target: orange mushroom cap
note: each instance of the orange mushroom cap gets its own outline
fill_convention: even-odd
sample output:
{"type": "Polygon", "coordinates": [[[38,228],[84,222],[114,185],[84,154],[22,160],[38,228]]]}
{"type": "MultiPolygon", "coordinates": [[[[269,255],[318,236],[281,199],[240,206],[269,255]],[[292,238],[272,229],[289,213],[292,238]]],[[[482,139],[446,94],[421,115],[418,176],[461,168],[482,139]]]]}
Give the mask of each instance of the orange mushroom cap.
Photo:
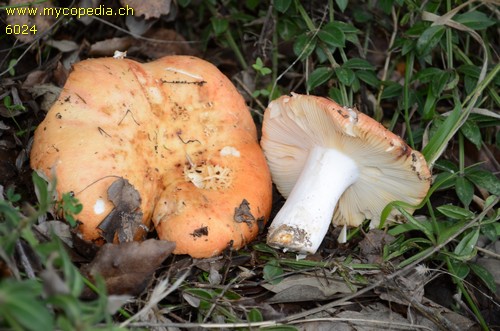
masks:
{"type": "MultiPolygon", "coordinates": [[[[130,60],[106,58],[86,60],[75,65],[60,96],[36,131],[31,154],[31,167],[47,177],[56,176],[58,197],[65,192],[73,192],[83,205],[83,211],[76,216],[80,222],[79,231],[85,240],[100,241],[104,233],[99,227],[105,218],[117,207],[109,200],[108,189],[119,178],[126,179],[138,193],[140,199],[136,213],[145,227],[149,229],[152,219],[160,239],[176,242],[175,254],[189,254],[194,257],[207,257],[216,255],[229,246],[238,249],[255,238],[259,229],[268,219],[271,207],[271,180],[265,159],[258,143],[255,125],[242,97],[231,83],[215,66],[201,59],[185,56],[169,56],[144,65],[130,60]]],[[[144,234],[143,228],[138,226],[132,237],[138,241],[144,234]]]]}

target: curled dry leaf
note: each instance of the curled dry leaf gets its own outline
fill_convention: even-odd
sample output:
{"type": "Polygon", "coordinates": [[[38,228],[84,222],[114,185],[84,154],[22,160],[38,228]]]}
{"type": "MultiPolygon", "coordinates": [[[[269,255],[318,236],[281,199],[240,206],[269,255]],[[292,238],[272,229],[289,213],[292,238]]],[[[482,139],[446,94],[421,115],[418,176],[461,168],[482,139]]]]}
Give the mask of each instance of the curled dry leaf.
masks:
{"type": "Polygon", "coordinates": [[[114,208],[97,227],[102,231],[103,238],[109,243],[114,242],[116,237],[118,243],[133,241],[134,239],[142,239],[147,229],[143,226],[142,221],[143,214],[140,209],[141,199],[139,192],[126,179],[120,178],[111,184],[108,190],[108,199],[114,204],[114,208]]]}
{"type": "Polygon", "coordinates": [[[175,247],[175,243],[166,241],[150,239],[143,242],[130,242],[119,244],[107,244],[103,245],[92,262],[88,265],[82,268],[82,273],[91,280],[95,280],[98,275],[103,276],[109,294],[124,294],[137,295],[141,293],[147,285],[151,278],[154,272],[171,253],[175,247]]]}
{"type": "Polygon", "coordinates": [[[134,9],[134,16],[139,16],[144,15],[145,19],[154,18],[158,18],[162,15],[166,15],[170,13],[171,0],[154,0],[150,1],[134,0],[121,0],[122,7],[128,6],[134,9]]]}

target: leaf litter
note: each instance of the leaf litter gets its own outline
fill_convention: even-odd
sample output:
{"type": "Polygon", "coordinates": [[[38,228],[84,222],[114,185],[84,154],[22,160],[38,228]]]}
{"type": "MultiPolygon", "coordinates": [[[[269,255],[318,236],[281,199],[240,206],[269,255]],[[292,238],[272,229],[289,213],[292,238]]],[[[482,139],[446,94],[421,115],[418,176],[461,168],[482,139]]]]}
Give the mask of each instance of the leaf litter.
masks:
{"type": "Polygon", "coordinates": [[[137,234],[145,231],[142,221],[143,214],[140,209],[141,199],[139,192],[125,178],[119,178],[112,183],[108,189],[108,199],[114,204],[114,208],[97,227],[102,230],[102,237],[109,243],[114,242],[116,237],[117,242],[121,243],[133,241],[137,234]]]}
{"type": "MultiPolygon", "coordinates": [[[[101,277],[104,279],[108,293],[113,294],[122,294],[137,295],[141,293],[149,283],[154,273],[175,248],[175,243],[153,239],[149,239],[142,242],[128,242],[117,244],[106,244],[101,247],[92,262],[82,268],[82,273],[91,280],[101,277]]],[[[88,291],[88,296],[94,292],[88,291]]]]}

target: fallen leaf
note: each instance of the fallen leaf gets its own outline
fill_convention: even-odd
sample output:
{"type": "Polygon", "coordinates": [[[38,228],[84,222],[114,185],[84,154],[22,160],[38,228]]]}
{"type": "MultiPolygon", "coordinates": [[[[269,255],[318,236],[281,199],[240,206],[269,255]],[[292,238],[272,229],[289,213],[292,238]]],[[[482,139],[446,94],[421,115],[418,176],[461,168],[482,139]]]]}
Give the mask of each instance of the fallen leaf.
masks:
{"type": "Polygon", "coordinates": [[[51,238],[51,235],[54,234],[65,243],[69,247],[73,247],[73,242],[71,233],[70,228],[67,222],[64,222],[56,220],[46,221],[36,225],[35,226],[39,232],[48,238],[51,238]]]}
{"type": "Polygon", "coordinates": [[[328,279],[317,276],[301,275],[293,275],[284,279],[280,282],[276,284],[263,284],[262,286],[268,290],[277,294],[265,301],[268,303],[278,303],[291,302],[312,301],[327,300],[339,293],[352,293],[352,291],[346,283],[342,279],[328,278],[328,279]]]}
{"type": "MultiPolygon", "coordinates": [[[[7,24],[14,26],[21,26],[36,27],[36,33],[19,34],[15,34],[15,37],[20,41],[28,43],[33,41],[36,37],[41,35],[50,28],[55,21],[54,17],[50,15],[43,15],[39,14],[35,15],[28,15],[26,12],[24,15],[17,14],[15,15],[7,15],[7,24]]],[[[38,13],[42,13],[45,8],[53,8],[51,1],[47,1],[39,2],[23,0],[9,0],[9,6],[14,7],[19,7],[21,11],[27,8],[32,8],[38,13]],[[27,2],[31,5],[26,6],[27,2]]]]}
{"type": "Polygon", "coordinates": [[[141,199],[139,192],[124,178],[119,178],[111,184],[108,190],[108,199],[113,203],[115,207],[97,227],[102,230],[102,237],[109,243],[113,242],[116,238],[119,243],[133,241],[136,237],[136,235],[145,232],[143,227],[142,220],[143,214],[140,209],[141,199]]]}
{"type": "Polygon", "coordinates": [[[130,32],[133,36],[141,36],[149,30],[158,19],[153,18],[148,20],[147,20],[142,17],[130,16],[126,16],[125,20],[125,24],[130,32]]]}
{"type": "Polygon", "coordinates": [[[106,56],[112,56],[116,50],[125,51],[131,46],[135,39],[131,37],[116,37],[114,38],[106,39],[95,43],[90,47],[89,54],[91,56],[97,57],[106,56]]]}
{"type": "Polygon", "coordinates": [[[340,330],[342,324],[349,326],[350,328],[345,330],[367,331],[386,330],[401,330],[402,328],[396,324],[411,326],[411,324],[401,315],[391,310],[386,306],[381,303],[377,303],[365,307],[359,311],[345,311],[341,312],[334,317],[339,318],[351,319],[347,322],[340,322],[338,326],[340,330]]]}
{"type": "Polygon", "coordinates": [[[427,314],[422,314],[414,307],[410,306],[408,312],[408,320],[412,320],[415,324],[419,325],[428,326],[435,330],[440,330],[444,329],[453,330],[468,330],[472,331],[475,330],[479,331],[481,329],[476,322],[466,317],[462,314],[453,311],[424,297],[422,301],[423,306],[427,308],[427,314]],[[439,316],[441,323],[445,322],[446,324],[440,327],[428,318],[431,316],[439,316]]]}
{"type": "Polygon", "coordinates": [[[10,127],[6,125],[3,121],[0,121],[0,136],[2,135],[2,131],[6,131],[6,130],[10,129],[10,127]]]}
{"type": "Polygon", "coordinates": [[[120,0],[121,4],[125,7],[128,6],[134,9],[134,16],[139,16],[144,15],[145,19],[154,18],[158,18],[162,15],[166,15],[170,13],[171,0],[153,0],[149,1],[135,0],[120,0]]]}
{"type": "Polygon", "coordinates": [[[62,279],[60,275],[55,269],[53,263],[53,259],[54,255],[50,257],[45,269],[40,272],[40,277],[43,283],[44,294],[47,296],[53,296],[61,294],[69,294],[70,290],[67,283],[62,279]]]}
{"type": "Polygon", "coordinates": [[[388,244],[394,241],[395,238],[381,230],[377,229],[371,229],[359,243],[360,252],[363,262],[371,264],[374,263],[383,263],[383,247],[388,244]]]}
{"type": "MultiPolygon", "coordinates": [[[[175,248],[175,243],[171,242],[153,239],[149,239],[143,242],[130,242],[118,244],[107,244],[103,245],[91,263],[82,268],[82,274],[94,281],[98,275],[103,277],[109,294],[124,295],[122,294],[136,295],[140,294],[146,287],[155,271],[172,252],[175,248]]],[[[91,295],[88,291],[85,295],[91,295]]]]}
{"type": "Polygon", "coordinates": [[[198,55],[197,52],[183,36],[179,34],[174,30],[162,28],[154,28],[144,33],[144,39],[140,39],[133,44],[128,51],[129,54],[142,55],[151,58],[159,58],[168,55],[198,55]]]}
{"type": "Polygon", "coordinates": [[[133,297],[129,295],[111,295],[107,297],[106,312],[111,315],[113,315],[125,304],[129,302],[130,302],[133,297]]]}
{"type": "Polygon", "coordinates": [[[239,223],[244,222],[250,227],[252,227],[253,223],[251,222],[255,221],[255,217],[251,214],[250,209],[249,202],[245,199],[243,199],[243,200],[238,208],[235,208],[234,219],[235,221],[239,223]]]}
{"type": "Polygon", "coordinates": [[[394,302],[404,305],[410,305],[414,302],[421,302],[425,291],[424,287],[428,280],[428,276],[418,271],[417,268],[415,268],[389,281],[385,282],[383,286],[376,288],[375,291],[379,296],[383,300],[394,302]]]}
{"type": "Polygon", "coordinates": [[[32,87],[36,85],[43,84],[47,83],[50,79],[50,74],[46,71],[48,70],[36,70],[29,73],[22,85],[23,88],[26,89],[32,87]]]}
{"type": "Polygon", "coordinates": [[[62,88],[58,87],[56,85],[50,84],[42,84],[36,85],[26,89],[34,98],[42,97],[40,104],[40,108],[45,111],[49,110],[55,102],[59,96],[62,88]]]}
{"type": "Polygon", "coordinates": [[[79,45],[75,42],[70,40],[56,40],[50,39],[45,42],[46,44],[55,48],[64,53],[65,52],[71,52],[76,50],[79,49],[79,45]]]}

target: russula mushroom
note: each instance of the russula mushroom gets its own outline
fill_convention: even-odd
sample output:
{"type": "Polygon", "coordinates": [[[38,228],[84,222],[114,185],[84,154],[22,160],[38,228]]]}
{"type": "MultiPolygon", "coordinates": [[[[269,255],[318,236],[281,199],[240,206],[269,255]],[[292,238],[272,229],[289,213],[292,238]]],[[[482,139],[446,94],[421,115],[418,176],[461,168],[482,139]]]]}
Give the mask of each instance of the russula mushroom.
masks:
{"type": "Polygon", "coordinates": [[[36,130],[31,155],[31,167],[48,179],[56,177],[58,198],[65,192],[72,192],[83,205],[83,211],[76,216],[81,223],[78,230],[83,239],[102,243],[102,236],[117,240],[114,233],[103,233],[103,221],[115,209],[117,217],[106,222],[114,223],[106,229],[133,228],[129,239],[140,240],[153,223],[161,239],[176,242],[175,254],[188,254],[197,258],[217,255],[229,247],[237,249],[254,239],[269,217],[272,195],[270,174],[263,154],[257,140],[256,127],[243,99],[232,84],[215,66],[201,59],[185,56],[170,56],[145,64],[126,59],[105,58],[85,60],[75,65],[58,99],[36,130]],[[112,186],[118,179],[124,180],[117,186],[112,186]],[[132,224],[134,219],[141,225],[132,224]]]}
{"type": "MultiPolygon", "coordinates": [[[[430,185],[430,173],[422,154],[412,150],[402,139],[386,129],[378,122],[354,109],[343,107],[328,99],[320,97],[292,94],[292,96],[283,96],[271,102],[265,112],[261,143],[270,168],[273,180],[279,191],[287,200],[270,225],[267,239],[268,245],[305,254],[314,254],[325,236],[331,222],[336,225],[358,226],[366,219],[370,219],[372,228],[379,225],[381,212],[389,202],[397,200],[416,205],[425,197],[430,185]]],[[[394,220],[397,214],[394,209],[388,219],[394,220]]]]}

